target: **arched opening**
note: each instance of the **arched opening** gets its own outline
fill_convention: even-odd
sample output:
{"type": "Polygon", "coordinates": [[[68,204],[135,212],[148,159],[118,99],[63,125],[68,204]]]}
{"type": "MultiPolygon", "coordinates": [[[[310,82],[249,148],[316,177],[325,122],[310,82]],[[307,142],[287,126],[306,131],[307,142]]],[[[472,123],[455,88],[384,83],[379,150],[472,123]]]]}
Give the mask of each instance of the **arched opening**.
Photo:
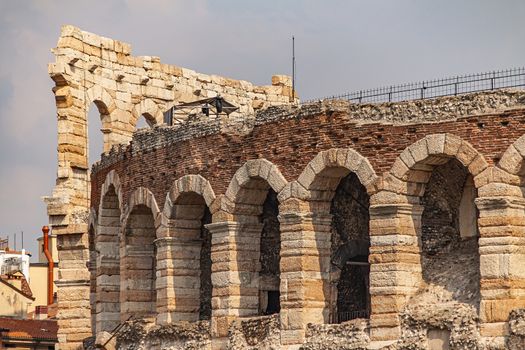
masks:
{"type": "Polygon", "coordinates": [[[370,314],[370,302],[369,279],[370,269],[368,259],[370,242],[369,231],[369,197],[365,188],[353,172],[341,179],[331,202],[330,213],[332,217],[331,228],[332,226],[330,255],[331,261],[331,283],[333,293],[331,303],[331,322],[338,323],[358,318],[368,318],[370,314]]]}
{"type": "Polygon", "coordinates": [[[306,251],[310,261],[305,267],[317,274],[309,278],[313,290],[305,289],[311,299],[316,301],[309,308],[310,312],[305,319],[316,323],[337,323],[358,318],[369,318],[371,310],[370,279],[369,257],[370,253],[370,189],[374,188],[377,176],[369,161],[353,149],[331,149],[319,153],[302,172],[297,181],[305,190],[305,196],[308,200],[311,223],[305,226],[307,232],[313,228],[313,235],[305,234],[312,240],[313,248],[306,251]]]}
{"type": "Polygon", "coordinates": [[[423,210],[421,218],[421,232],[422,272],[424,281],[428,284],[427,291],[433,293],[443,301],[451,300],[479,307],[480,289],[480,266],[478,242],[477,210],[473,200],[477,197],[477,192],[468,169],[460,162],[456,158],[452,158],[439,165],[435,165],[425,186],[424,193],[420,199],[423,206],[423,210]]]}
{"type": "Polygon", "coordinates": [[[211,213],[202,195],[194,192],[183,192],[177,197],[172,205],[169,215],[169,243],[164,244],[162,239],[159,239],[158,247],[159,265],[161,265],[160,276],[166,275],[167,283],[160,283],[166,286],[169,290],[159,290],[160,295],[159,304],[159,313],[165,313],[164,321],[178,321],[183,320],[188,321],[207,320],[211,319],[211,300],[212,294],[211,271],[211,235],[206,226],[211,223],[211,213]],[[161,261],[165,256],[169,261],[165,264],[161,261]],[[173,266],[173,268],[164,270],[164,266],[173,266]]]}
{"type": "Polygon", "coordinates": [[[152,128],[155,124],[155,119],[149,114],[144,114],[139,117],[135,126],[135,130],[137,130],[147,128],[152,128]]]}
{"type": "Polygon", "coordinates": [[[118,196],[114,185],[110,185],[106,193],[103,195],[99,211],[98,230],[95,242],[95,248],[97,253],[96,276],[96,298],[95,302],[96,314],[96,327],[97,333],[101,331],[111,331],[120,321],[120,257],[119,246],[120,222],[121,211],[118,196]]]}
{"type": "Polygon", "coordinates": [[[277,198],[277,192],[281,187],[281,183],[285,181],[275,168],[266,160],[250,161],[237,172],[238,174],[252,167],[252,175],[240,181],[236,174],[232,182],[240,184],[235,194],[230,193],[232,185],[227,192],[234,204],[233,212],[237,227],[235,243],[236,256],[235,256],[240,284],[239,314],[246,317],[268,315],[280,312],[280,249],[281,241],[279,216],[279,202],[277,198]],[[272,177],[281,181],[278,186],[275,181],[272,186],[261,174],[262,172],[268,179],[272,177]],[[273,168],[276,175],[268,175],[273,168]]]}
{"type": "Polygon", "coordinates": [[[106,106],[102,102],[96,101],[90,104],[88,108],[87,119],[87,131],[86,140],[87,144],[86,146],[88,165],[90,167],[96,162],[100,160],[101,155],[105,149],[104,142],[103,123],[103,119],[108,117],[106,106]]]}
{"type": "Polygon", "coordinates": [[[156,251],[154,242],[156,237],[155,222],[152,211],[148,206],[141,204],[137,204],[132,209],[127,219],[125,229],[121,254],[122,262],[120,266],[121,282],[121,320],[126,320],[131,316],[134,318],[139,318],[154,317],[156,313],[156,251]]]}
{"type": "Polygon", "coordinates": [[[215,195],[208,181],[199,175],[185,175],[174,182],[168,194],[163,212],[156,242],[158,267],[157,272],[157,323],[162,324],[168,324],[174,321],[187,321],[210,320],[212,312],[212,264],[211,260],[212,252],[212,236],[207,226],[213,221],[209,206],[215,201],[215,195]]]}
{"type": "Polygon", "coordinates": [[[260,250],[259,264],[260,262],[259,276],[260,280],[259,285],[259,315],[266,315],[279,313],[280,309],[280,294],[279,290],[280,286],[280,226],[278,218],[279,212],[279,205],[276,192],[270,188],[262,207],[262,212],[260,218],[262,224],[262,228],[260,240],[260,250]]]}

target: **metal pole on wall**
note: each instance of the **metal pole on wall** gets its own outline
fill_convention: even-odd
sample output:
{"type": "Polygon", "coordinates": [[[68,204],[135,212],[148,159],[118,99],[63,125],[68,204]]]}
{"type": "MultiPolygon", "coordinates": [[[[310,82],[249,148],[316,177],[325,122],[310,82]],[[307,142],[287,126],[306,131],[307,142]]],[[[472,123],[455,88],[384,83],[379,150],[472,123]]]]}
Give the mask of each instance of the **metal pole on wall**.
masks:
{"type": "Polygon", "coordinates": [[[294,36],[292,36],[292,102],[295,101],[295,53],[294,36]]]}

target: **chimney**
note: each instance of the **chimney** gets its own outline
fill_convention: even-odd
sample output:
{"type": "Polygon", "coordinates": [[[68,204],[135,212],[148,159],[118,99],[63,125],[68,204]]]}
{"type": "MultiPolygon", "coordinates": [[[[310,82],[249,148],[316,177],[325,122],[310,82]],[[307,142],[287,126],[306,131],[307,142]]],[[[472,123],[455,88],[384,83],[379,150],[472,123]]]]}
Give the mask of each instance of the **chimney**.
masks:
{"type": "Polygon", "coordinates": [[[49,226],[42,226],[43,238],[43,245],[44,253],[48,262],[48,277],[47,282],[48,286],[47,299],[47,305],[53,304],[53,288],[54,276],[53,272],[54,268],[54,263],[53,259],[49,250],[49,226]]]}

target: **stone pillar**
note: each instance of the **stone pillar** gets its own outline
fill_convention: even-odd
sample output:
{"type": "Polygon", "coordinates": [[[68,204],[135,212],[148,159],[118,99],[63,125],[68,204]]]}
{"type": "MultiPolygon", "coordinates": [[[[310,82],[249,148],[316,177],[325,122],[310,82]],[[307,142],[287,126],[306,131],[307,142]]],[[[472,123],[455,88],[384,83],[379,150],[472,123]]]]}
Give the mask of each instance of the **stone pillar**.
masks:
{"type": "Polygon", "coordinates": [[[157,304],[157,322],[160,324],[168,324],[177,321],[197,321],[199,318],[200,296],[200,256],[202,241],[195,239],[186,239],[170,237],[156,239],[155,243],[157,248],[157,270],[156,274],[157,304]]]}
{"type": "Polygon", "coordinates": [[[377,204],[370,206],[370,235],[371,243],[369,259],[370,265],[370,278],[371,312],[370,318],[371,332],[371,339],[376,341],[398,339],[400,335],[400,324],[399,313],[405,305],[408,298],[416,292],[422,280],[420,254],[420,239],[422,206],[413,204],[377,204]]]}
{"type": "MultiPolygon", "coordinates": [[[[112,331],[114,327],[118,325],[120,321],[120,305],[119,301],[120,287],[120,262],[118,258],[118,251],[112,255],[101,254],[97,262],[96,289],[95,303],[96,323],[96,333],[103,331],[112,331]]],[[[114,248],[118,249],[118,245],[112,244],[114,248]]]]}
{"type": "Polygon", "coordinates": [[[308,323],[322,324],[327,322],[329,317],[329,304],[330,292],[329,279],[331,234],[330,236],[331,214],[312,214],[308,203],[294,198],[290,198],[281,203],[279,216],[281,232],[281,258],[280,262],[281,276],[280,292],[281,296],[281,310],[280,314],[282,330],[281,335],[281,345],[286,346],[301,344],[305,338],[305,328],[308,323]]]}
{"type": "Polygon", "coordinates": [[[495,196],[475,199],[476,204],[479,210],[479,217],[478,221],[480,233],[479,243],[481,280],[480,285],[481,298],[480,307],[481,335],[487,337],[500,337],[508,334],[506,322],[512,309],[525,308],[525,199],[508,196],[495,196]]]}
{"type": "Polygon", "coordinates": [[[213,287],[211,332],[214,339],[212,345],[213,349],[224,349],[227,344],[228,330],[232,321],[237,318],[257,315],[259,298],[259,280],[258,276],[260,243],[260,234],[263,226],[257,222],[242,223],[230,221],[224,221],[206,225],[212,237],[211,249],[212,269],[211,279],[213,287]]]}
{"type": "MultiPolygon", "coordinates": [[[[90,275],[86,263],[89,259],[88,242],[88,237],[87,233],[73,233],[66,234],[63,232],[57,236],[57,242],[60,265],[58,280],[54,282],[57,286],[58,314],[57,314],[59,331],[58,329],[59,346],[61,350],[82,349],[82,340],[92,335],[91,327],[90,294],[90,275]]],[[[87,225],[79,225],[82,229],[84,227],[87,232],[87,225]]]]}

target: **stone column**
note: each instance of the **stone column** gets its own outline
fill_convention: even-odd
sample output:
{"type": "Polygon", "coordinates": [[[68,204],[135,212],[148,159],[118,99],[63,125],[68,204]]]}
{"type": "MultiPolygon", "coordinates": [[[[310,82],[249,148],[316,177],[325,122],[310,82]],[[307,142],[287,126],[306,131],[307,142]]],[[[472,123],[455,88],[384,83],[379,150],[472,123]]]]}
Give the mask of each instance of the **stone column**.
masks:
{"type": "Polygon", "coordinates": [[[259,298],[259,280],[258,276],[261,224],[254,222],[241,223],[230,221],[224,221],[206,225],[212,237],[211,249],[212,269],[211,277],[213,286],[211,331],[214,338],[212,345],[213,349],[226,349],[228,330],[232,321],[237,318],[257,315],[259,298]]]}
{"type": "Polygon", "coordinates": [[[370,318],[371,332],[371,339],[376,341],[398,339],[400,335],[400,322],[399,313],[405,305],[408,298],[416,292],[422,280],[420,254],[420,239],[422,206],[413,204],[377,204],[370,206],[370,235],[371,243],[369,259],[370,265],[370,278],[371,312],[370,318]]]}
{"type": "Polygon", "coordinates": [[[327,322],[329,317],[329,307],[330,289],[329,280],[330,258],[330,246],[331,238],[330,234],[331,220],[331,214],[312,214],[308,203],[291,197],[280,204],[281,252],[280,268],[281,272],[281,283],[280,287],[281,299],[281,345],[286,346],[301,344],[305,338],[305,330],[308,323],[322,324],[327,322]]]}
{"type": "MultiPolygon", "coordinates": [[[[82,349],[82,340],[92,335],[91,326],[90,293],[90,275],[85,262],[89,261],[88,241],[88,237],[87,233],[73,233],[66,234],[63,232],[57,236],[57,241],[60,266],[58,280],[54,282],[57,286],[57,291],[58,311],[57,315],[58,321],[58,336],[61,350],[82,349]]],[[[83,225],[87,231],[87,225],[83,225]]]]}
{"type": "MultiPolygon", "coordinates": [[[[480,307],[481,335],[487,337],[500,337],[508,334],[506,322],[512,309],[525,308],[525,199],[508,196],[495,196],[475,199],[476,204],[479,210],[479,217],[478,221],[480,232],[479,244],[480,260],[480,271],[481,277],[480,286],[481,298],[480,307]]],[[[487,193],[480,188],[480,192],[487,193]]]]}
{"type": "Polygon", "coordinates": [[[157,304],[157,322],[160,324],[167,324],[177,321],[197,321],[199,318],[200,296],[200,256],[202,241],[195,239],[185,239],[170,237],[156,239],[155,243],[157,248],[157,270],[156,274],[157,304]]]}

